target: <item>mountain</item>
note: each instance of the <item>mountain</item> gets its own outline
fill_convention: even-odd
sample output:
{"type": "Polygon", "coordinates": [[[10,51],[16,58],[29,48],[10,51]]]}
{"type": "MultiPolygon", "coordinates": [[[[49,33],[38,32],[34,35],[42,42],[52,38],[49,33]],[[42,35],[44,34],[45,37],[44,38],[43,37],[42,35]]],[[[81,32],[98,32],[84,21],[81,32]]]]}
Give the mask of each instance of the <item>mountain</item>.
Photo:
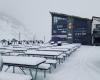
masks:
{"type": "Polygon", "coordinates": [[[25,25],[15,18],[4,13],[0,12],[0,40],[4,39],[11,40],[13,38],[19,39],[19,34],[20,32],[21,40],[25,39],[29,39],[28,34],[29,36],[29,30],[26,29],[25,25]]]}

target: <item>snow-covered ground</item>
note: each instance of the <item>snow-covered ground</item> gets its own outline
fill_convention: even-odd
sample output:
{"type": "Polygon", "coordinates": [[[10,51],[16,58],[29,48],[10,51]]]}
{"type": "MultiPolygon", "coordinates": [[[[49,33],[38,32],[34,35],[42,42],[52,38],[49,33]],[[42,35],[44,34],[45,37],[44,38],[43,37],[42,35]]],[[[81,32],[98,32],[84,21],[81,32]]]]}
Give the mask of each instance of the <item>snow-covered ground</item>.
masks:
{"type": "Polygon", "coordinates": [[[70,56],[71,57],[67,59],[63,64],[59,65],[58,65],[57,69],[52,72],[53,73],[47,76],[47,80],[100,80],[100,47],[90,46],[83,46],[75,52],[70,56]]]}
{"type": "MultiPolygon", "coordinates": [[[[52,73],[47,73],[47,77],[45,79],[43,76],[43,72],[39,71],[37,76],[37,80],[100,80],[100,47],[98,46],[81,46],[81,47],[68,58],[67,58],[65,62],[61,64],[58,64],[56,69],[52,69],[52,73]]],[[[19,69],[17,67],[16,73],[19,73],[19,69]]],[[[29,74],[29,73],[28,69],[26,72],[29,74]]],[[[34,73],[36,71],[33,71],[33,75],[34,73]]],[[[13,69],[8,70],[10,71],[13,69]]],[[[22,73],[21,70],[20,73],[22,73]]]]}

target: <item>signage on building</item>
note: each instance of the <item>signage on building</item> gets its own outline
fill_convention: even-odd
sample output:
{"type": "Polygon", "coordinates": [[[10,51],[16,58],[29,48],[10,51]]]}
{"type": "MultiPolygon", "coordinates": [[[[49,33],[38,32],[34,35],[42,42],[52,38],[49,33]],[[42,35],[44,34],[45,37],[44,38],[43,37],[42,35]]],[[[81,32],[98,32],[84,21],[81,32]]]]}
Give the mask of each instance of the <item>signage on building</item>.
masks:
{"type": "Polygon", "coordinates": [[[93,30],[97,27],[95,26],[99,27],[100,27],[100,26],[98,26],[100,23],[100,17],[92,17],[92,21],[93,19],[92,24],[92,32],[93,34],[93,30]]]}
{"type": "Polygon", "coordinates": [[[72,23],[69,23],[68,28],[71,29],[72,29],[73,26],[72,23]]]}

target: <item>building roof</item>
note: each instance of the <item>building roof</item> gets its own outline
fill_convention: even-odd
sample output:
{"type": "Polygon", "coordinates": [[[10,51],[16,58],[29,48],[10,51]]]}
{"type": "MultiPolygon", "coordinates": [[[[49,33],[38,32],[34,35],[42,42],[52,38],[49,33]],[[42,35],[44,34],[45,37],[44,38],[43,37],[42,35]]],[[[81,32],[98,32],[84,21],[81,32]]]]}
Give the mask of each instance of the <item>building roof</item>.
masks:
{"type": "Polygon", "coordinates": [[[54,12],[50,12],[52,16],[53,15],[56,15],[66,17],[67,16],[71,17],[84,19],[91,20],[92,20],[92,19],[80,17],[78,16],[69,15],[61,13],[54,12]]]}

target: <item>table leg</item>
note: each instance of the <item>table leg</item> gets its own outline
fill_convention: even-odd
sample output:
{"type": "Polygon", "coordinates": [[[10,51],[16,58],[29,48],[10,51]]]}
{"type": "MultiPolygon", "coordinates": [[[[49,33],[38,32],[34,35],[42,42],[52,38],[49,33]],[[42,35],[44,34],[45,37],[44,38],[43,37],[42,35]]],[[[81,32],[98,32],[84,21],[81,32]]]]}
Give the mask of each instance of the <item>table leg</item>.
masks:
{"type": "Polygon", "coordinates": [[[15,66],[13,66],[13,73],[15,73],[15,66]]]}
{"type": "Polygon", "coordinates": [[[3,64],[2,63],[0,70],[1,72],[3,68],[3,64]]]}
{"type": "Polygon", "coordinates": [[[32,68],[31,70],[29,67],[30,76],[31,74],[32,80],[33,80],[32,68]]]}
{"type": "Polygon", "coordinates": [[[10,67],[9,65],[8,68],[4,71],[6,72],[10,67]]]}
{"type": "Polygon", "coordinates": [[[36,80],[38,68],[36,68],[36,71],[34,80],[36,80]]]}
{"type": "Polygon", "coordinates": [[[26,74],[23,69],[24,68],[19,67],[24,74],[26,75],[26,74]]]}

